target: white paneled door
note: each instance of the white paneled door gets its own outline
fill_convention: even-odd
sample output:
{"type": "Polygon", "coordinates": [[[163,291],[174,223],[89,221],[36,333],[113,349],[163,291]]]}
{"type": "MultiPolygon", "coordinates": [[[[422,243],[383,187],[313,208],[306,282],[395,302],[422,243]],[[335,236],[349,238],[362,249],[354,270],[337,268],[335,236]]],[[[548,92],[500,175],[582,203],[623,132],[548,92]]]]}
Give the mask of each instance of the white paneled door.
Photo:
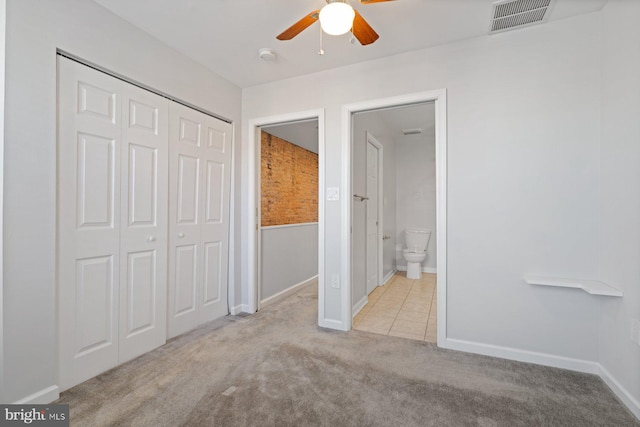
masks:
{"type": "Polygon", "coordinates": [[[168,331],[169,337],[176,336],[203,323],[228,314],[227,293],[229,241],[229,213],[231,150],[231,124],[171,102],[170,109],[169,147],[170,154],[169,225],[169,310],[168,331]]]}
{"type": "Polygon", "coordinates": [[[168,100],[65,58],[59,57],[58,101],[59,105],[58,170],[58,242],[59,382],[63,390],[110,368],[163,344],[166,339],[167,175],[168,100]]]}
{"type": "Polygon", "coordinates": [[[127,361],[166,342],[167,248],[168,158],[168,100],[123,82],[122,86],[123,114],[121,161],[120,259],[120,307],[119,362],[127,361]]]}

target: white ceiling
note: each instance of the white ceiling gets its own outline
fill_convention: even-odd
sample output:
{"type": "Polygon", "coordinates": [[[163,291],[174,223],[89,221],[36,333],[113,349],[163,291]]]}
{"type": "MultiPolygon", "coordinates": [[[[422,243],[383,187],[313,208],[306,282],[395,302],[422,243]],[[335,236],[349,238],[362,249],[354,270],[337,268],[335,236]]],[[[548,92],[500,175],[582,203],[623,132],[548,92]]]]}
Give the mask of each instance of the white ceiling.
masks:
{"type": "MultiPolygon", "coordinates": [[[[509,33],[487,36],[493,0],[399,0],[382,3],[364,5],[355,0],[350,0],[352,4],[380,35],[380,39],[367,47],[349,43],[350,33],[342,36],[323,36],[325,55],[318,55],[320,30],[317,22],[290,41],[279,41],[275,37],[299,19],[326,4],[324,0],[93,0],[175,49],[241,87],[245,87],[437,45],[474,37],[505,37],[509,33]],[[259,48],[271,48],[277,53],[277,61],[263,62],[258,56],[259,48]]],[[[550,15],[550,20],[560,20],[568,17],[600,10],[608,0],[556,0],[550,15]]]]}

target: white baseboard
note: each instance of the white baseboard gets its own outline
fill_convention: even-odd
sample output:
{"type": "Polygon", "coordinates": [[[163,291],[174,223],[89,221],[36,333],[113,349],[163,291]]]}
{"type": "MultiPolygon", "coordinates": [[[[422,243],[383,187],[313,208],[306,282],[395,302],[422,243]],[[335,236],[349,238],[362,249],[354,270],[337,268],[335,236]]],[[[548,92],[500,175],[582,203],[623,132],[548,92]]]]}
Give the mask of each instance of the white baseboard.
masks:
{"type": "Polygon", "coordinates": [[[368,296],[365,295],[362,299],[357,302],[353,308],[352,315],[352,317],[355,317],[362,309],[367,303],[368,301],[368,296]]]}
{"type": "MultiPolygon", "coordinates": [[[[421,271],[425,273],[437,274],[437,269],[433,267],[422,267],[421,271]]],[[[407,266],[405,265],[399,265],[395,268],[397,268],[397,271],[407,271],[407,266]]]]}
{"type": "Polygon", "coordinates": [[[386,285],[388,282],[398,270],[395,268],[393,268],[388,274],[384,276],[382,285],[386,285]]]}
{"type": "Polygon", "coordinates": [[[52,402],[58,399],[60,395],[60,391],[58,385],[53,385],[28,396],[13,403],[16,404],[47,404],[52,402]]]}
{"type": "Polygon", "coordinates": [[[263,308],[267,306],[283,299],[287,297],[300,290],[300,288],[304,286],[317,279],[318,275],[314,276],[296,284],[276,294],[265,299],[260,301],[260,307],[263,308]]]}
{"type": "Polygon", "coordinates": [[[614,393],[636,417],[640,421],[640,402],[636,399],[612,376],[610,372],[605,369],[601,364],[598,364],[599,369],[598,374],[601,378],[614,393]]]}
{"type": "Polygon", "coordinates": [[[443,346],[439,341],[438,346],[448,349],[472,353],[535,364],[559,368],[586,373],[598,375],[631,412],[640,420],[640,402],[631,395],[600,363],[581,359],[570,358],[543,353],[505,347],[462,340],[447,338],[443,346]]]}
{"type": "Polygon", "coordinates": [[[456,339],[447,338],[443,346],[439,341],[438,345],[444,348],[460,351],[484,355],[511,360],[542,365],[593,374],[599,374],[599,363],[585,360],[553,355],[545,353],[517,349],[456,339]]]}

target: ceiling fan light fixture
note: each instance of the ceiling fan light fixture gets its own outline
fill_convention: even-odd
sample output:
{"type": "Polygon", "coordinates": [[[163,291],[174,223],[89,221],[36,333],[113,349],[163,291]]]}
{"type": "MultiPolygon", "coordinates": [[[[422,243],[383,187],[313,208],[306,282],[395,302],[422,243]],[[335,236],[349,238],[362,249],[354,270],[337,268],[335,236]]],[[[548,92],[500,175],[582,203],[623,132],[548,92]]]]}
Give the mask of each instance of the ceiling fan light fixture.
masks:
{"type": "Polygon", "coordinates": [[[325,33],[332,35],[341,35],[347,33],[352,27],[355,16],[355,12],[351,5],[339,1],[335,1],[324,6],[320,11],[319,18],[322,29],[325,33]]]}

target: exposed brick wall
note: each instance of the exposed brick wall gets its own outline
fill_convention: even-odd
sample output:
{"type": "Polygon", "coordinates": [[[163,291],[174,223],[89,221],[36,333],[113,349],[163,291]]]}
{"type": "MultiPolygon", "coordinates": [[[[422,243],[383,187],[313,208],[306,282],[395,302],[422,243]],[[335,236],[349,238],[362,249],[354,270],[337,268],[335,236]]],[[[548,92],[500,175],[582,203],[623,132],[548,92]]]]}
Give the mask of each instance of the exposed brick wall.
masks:
{"type": "Polygon", "coordinates": [[[318,218],[318,155],[282,139],[262,131],[261,136],[261,189],[262,195],[261,206],[262,226],[317,222],[318,218]]]}

